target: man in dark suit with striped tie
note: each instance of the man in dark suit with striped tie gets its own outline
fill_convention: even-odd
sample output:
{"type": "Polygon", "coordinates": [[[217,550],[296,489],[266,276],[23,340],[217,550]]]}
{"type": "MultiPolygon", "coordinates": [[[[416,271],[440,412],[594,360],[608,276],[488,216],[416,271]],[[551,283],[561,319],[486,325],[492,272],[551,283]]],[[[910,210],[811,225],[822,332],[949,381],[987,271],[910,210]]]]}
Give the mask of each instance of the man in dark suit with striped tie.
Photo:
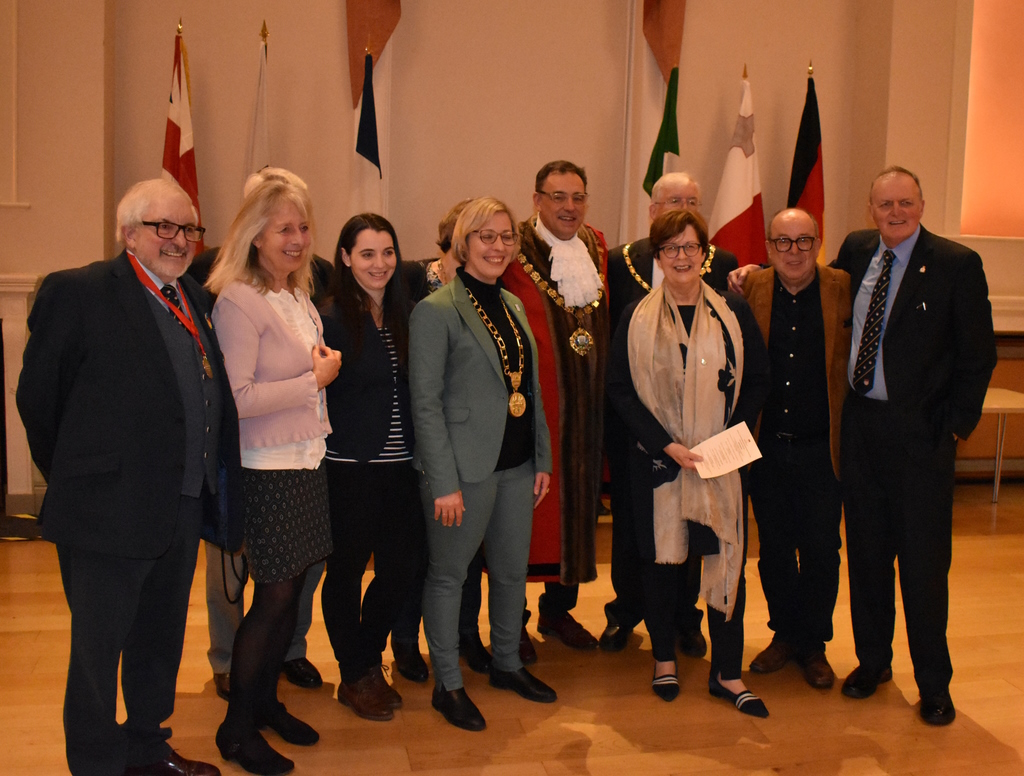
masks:
{"type": "Polygon", "coordinates": [[[878,229],[852,232],[841,246],[835,265],[851,274],[853,326],[849,373],[851,386],[842,417],[841,474],[845,510],[852,622],[859,665],[843,683],[843,695],[864,699],[890,678],[895,617],[895,559],[899,559],[900,582],[910,651],[921,699],[919,714],[926,723],[945,726],[956,717],[948,687],[953,673],[946,636],[951,548],[954,468],[957,440],[968,436],[976,426],[996,357],[991,309],[982,261],[976,251],[934,235],[919,225],[925,206],[918,176],[903,168],[890,166],[874,180],[869,195],[870,211],[878,229]]]}

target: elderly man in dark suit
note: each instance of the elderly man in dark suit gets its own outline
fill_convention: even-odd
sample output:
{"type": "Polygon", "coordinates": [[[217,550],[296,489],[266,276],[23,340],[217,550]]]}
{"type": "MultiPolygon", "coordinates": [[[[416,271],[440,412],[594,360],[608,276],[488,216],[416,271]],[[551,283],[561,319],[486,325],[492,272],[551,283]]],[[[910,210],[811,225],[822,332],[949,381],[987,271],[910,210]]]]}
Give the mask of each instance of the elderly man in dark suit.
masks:
{"type": "Polygon", "coordinates": [[[859,665],[842,685],[845,696],[864,699],[890,678],[895,615],[894,562],[897,557],[910,651],[921,699],[919,714],[926,723],[945,726],[956,717],[948,687],[953,671],[946,638],[956,440],[967,437],[976,426],[996,357],[991,308],[982,262],[977,252],[934,235],[919,225],[925,206],[918,177],[906,169],[890,166],[873,181],[868,199],[877,230],[852,232],[845,240],[834,263],[851,274],[853,325],[849,377],[852,388],[845,403],[842,422],[841,465],[846,522],[852,622],[859,665]]]}
{"type": "Polygon", "coordinates": [[[762,412],[756,437],[763,456],[750,467],[750,494],[759,533],[759,572],[769,611],[769,626],[775,635],[768,647],[755,657],[750,666],[755,673],[771,673],[795,659],[812,688],[832,688],[835,677],[824,651],[833,634],[832,620],[839,587],[841,499],[839,480],[841,412],[848,391],[847,368],[850,346],[850,275],[815,263],[821,246],[817,222],[808,212],[794,207],[777,212],[769,224],[767,245],[771,268],[750,275],[743,290],[768,346],[771,363],[771,390],[762,412]]]}
{"type": "MultiPolygon", "coordinates": [[[[605,606],[607,625],[598,642],[605,651],[617,651],[624,648],[633,629],[643,618],[643,596],[640,575],[641,565],[634,535],[629,484],[626,427],[609,403],[605,415],[605,448],[609,467],[611,504],[613,523],[611,578],[616,598],[605,606]]],[[[610,330],[613,337],[623,310],[632,302],[643,297],[660,284],[663,276],[647,236],[608,251],[608,272],[610,330]]],[[[677,614],[680,651],[691,657],[703,657],[708,647],[701,631],[702,613],[696,606],[699,593],[700,575],[699,560],[693,560],[687,574],[680,576],[686,589],[679,591],[680,610],[677,614]]],[[[675,172],[663,175],[653,186],[649,214],[652,221],[664,212],[687,209],[699,211],[701,204],[700,185],[687,173],[675,172]]],[[[728,274],[739,266],[735,254],[710,245],[700,273],[703,281],[718,291],[726,291],[728,274]]]]}
{"type": "Polygon", "coordinates": [[[71,649],[64,710],[67,761],[72,774],[189,774],[204,776],[220,773],[213,765],[184,759],[169,747],[170,729],[161,726],[173,713],[176,678],[182,651],[188,603],[200,534],[234,551],[241,542],[240,464],[237,415],[209,314],[210,297],[184,274],[203,232],[187,194],[172,182],[157,179],[133,185],[117,207],[118,237],[127,249],[113,260],[53,273],[43,281],[29,319],[30,334],[16,397],[34,460],[49,484],[40,515],[43,537],[55,543],[71,620],[71,649]],[[118,662],[128,719],[120,726],[116,719],[118,662]]]}

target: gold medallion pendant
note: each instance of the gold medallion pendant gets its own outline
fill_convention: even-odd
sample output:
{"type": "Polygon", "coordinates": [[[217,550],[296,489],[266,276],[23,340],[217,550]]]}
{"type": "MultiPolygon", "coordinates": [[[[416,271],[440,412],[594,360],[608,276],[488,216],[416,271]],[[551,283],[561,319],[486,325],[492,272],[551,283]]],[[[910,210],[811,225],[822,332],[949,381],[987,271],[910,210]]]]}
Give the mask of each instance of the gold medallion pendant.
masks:
{"type": "Polygon", "coordinates": [[[518,371],[509,373],[510,380],[513,390],[509,397],[508,403],[510,415],[517,418],[522,416],[526,409],[526,400],[524,395],[518,391],[522,377],[522,372],[518,371]]]}
{"type": "Polygon", "coordinates": [[[517,391],[515,391],[509,395],[508,403],[510,415],[517,418],[522,416],[525,412],[526,408],[526,401],[525,396],[517,391]]]}
{"type": "Polygon", "coordinates": [[[594,344],[594,338],[590,332],[580,326],[571,334],[569,342],[572,349],[580,356],[585,356],[592,348],[594,344]]]}
{"type": "Polygon", "coordinates": [[[213,374],[212,367],[205,353],[202,356],[202,364],[205,372],[208,378],[213,379],[213,374]]]}

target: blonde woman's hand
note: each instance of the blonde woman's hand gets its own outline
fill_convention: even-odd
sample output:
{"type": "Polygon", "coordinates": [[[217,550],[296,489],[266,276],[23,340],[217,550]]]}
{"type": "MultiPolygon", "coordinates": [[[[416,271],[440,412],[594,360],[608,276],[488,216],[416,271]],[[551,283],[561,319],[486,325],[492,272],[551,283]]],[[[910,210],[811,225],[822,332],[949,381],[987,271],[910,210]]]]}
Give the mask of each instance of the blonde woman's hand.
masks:
{"type": "Polygon", "coordinates": [[[318,389],[322,389],[336,378],[340,369],[342,357],[340,351],[334,350],[323,345],[317,345],[312,348],[313,373],[316,378],[318,389]]]}
{"type": "Polygon", "coordinates": [[[435,520],[440,519],[443,526],[448,527],[452,525],[460,526],[465,510],[461,490],[441,497],[435,498],[434,502],[435,506],[434,515],[435,520]]]}
{"type": "Polygon", "coordinates": [[[696,469],[695,462],[703,461],[703,457],[691,451],[683,445],[674,441],[665,447],[664,452],[666,453],[683,468],[692,469],[696,469]]]}

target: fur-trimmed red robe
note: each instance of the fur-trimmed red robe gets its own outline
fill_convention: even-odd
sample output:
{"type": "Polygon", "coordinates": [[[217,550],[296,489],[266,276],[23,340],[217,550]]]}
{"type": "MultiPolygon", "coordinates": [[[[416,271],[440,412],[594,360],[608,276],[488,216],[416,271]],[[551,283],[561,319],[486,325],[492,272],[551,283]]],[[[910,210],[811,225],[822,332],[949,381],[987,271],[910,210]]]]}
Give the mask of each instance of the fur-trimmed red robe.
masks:
{"type": "MultiPolygon", "coordinates": [[[[558,581],[567,585],[596,579],[595,542],[596,518],[600,502],[602,471],[604,385],[609,349],[609,321],[607,287],[594,312],[583,317],[583,325],[594,338],[594,347],[583,357],[570,348],[570,336],[579,325],[574,314],[566,311],[537,286],[520,259],[511,263],[502,277],[505,287],[521,299],[537,343],[540,380],[546,419],[552,437],[553,469],[550,492],[534,513],[529,572],[532,581],[558,581]]],[[[522,256],[543,279],[554,287],[550,277],[550,247],[536,234],[532,219],[520,225],[522,256]]],[[[603,278],[607,269],[607,248],[603,235],[587,225],[578,232],[603,278]]]]}

